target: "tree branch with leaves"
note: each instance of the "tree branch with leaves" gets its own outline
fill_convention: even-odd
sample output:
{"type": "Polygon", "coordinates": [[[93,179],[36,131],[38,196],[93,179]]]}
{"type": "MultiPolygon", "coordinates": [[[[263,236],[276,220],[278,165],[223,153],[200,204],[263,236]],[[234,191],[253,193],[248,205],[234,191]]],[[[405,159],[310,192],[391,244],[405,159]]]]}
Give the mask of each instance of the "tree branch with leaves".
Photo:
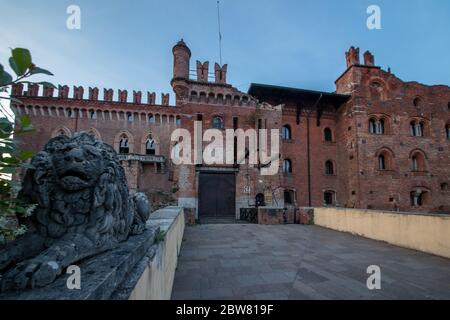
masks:
{"type": "Polygon", "coordinates": [[[54,85],[48,82],[34,82],[29,80],[32,76],[40,74],[51,76],[54,75],[49,71],[39,67],[34,64],[29,50],[21,48],[16,48],[11,50],[11,56],[9,59],[9,65],[15,74],[14,79],[11,74],[7,72],[2,64],[0,64],[0,93],[6,93],[6,96],[0,95],[0,148],[1,152],[0,159],[0,246],[10,240],[26,232],[26,227],[18,223],[18,217],[27,217],[31,215],[34,208],[33,204],[25,203],[17,197],[21,187],[21,183],[12,178],[21,169],[33,168],[27,161],[33,156],[33,152],[25,150],[21,150],[20,143],[17,137],[33,131],[29,116],[25,116],[20,119],[14,119],[14,115],[10,114],[5,106],[2,102],[8,100],[15,103],[21,103],[21,101],[8,95],[13,85],[18,84],[36,84],[55,88],[54,85]]]}

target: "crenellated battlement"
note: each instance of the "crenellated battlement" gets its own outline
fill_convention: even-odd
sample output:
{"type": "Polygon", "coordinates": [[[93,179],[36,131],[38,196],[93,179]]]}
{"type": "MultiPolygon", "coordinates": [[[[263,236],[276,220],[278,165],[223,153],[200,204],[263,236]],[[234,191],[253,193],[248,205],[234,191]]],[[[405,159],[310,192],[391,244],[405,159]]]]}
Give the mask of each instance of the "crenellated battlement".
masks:
{"type": "Polygon", "coordinates": [[[198,92],[198,91],[193,90],[189,92],[188,99],[189,102],[201,103],[210,104],[224,105],[233,106],[249,106],[254,107],[257,105],[257,101],[252,97],[248,95],[240,93],[241,92],[237,91],[233,94],[227,93],[215,93],[211,92],[207,93],[203,91],[198,92]]]}
{"type": "MultiPolygon", "coordinates": [[[[113,89],[103,89],[103,99],[99,99],[99,89],[96,87],[89,87],[87,97],[85,97],[85,90],[83,86],[73,86],[72,93],[68,85],[59,85],[57,89],[48,86],[35,84],[28,84],[26,90],[25,89],[23,84],[19,83],[12,86],[12,96],[17,97],[36,97],[54,99],[68,99],[75,100],[98,101],[121,103],[126,103],[151,105],[155,105],[157,104],[155,92],[147,92],[147,99],[145,103],[143,100],[141,91],[133,91],[131,102],[129,99],[127,90],[118,90],[115,97],[113,89]]],[[[170,94],[162,92],[159,104],[163,106],[169,106],[170,94]]]]}

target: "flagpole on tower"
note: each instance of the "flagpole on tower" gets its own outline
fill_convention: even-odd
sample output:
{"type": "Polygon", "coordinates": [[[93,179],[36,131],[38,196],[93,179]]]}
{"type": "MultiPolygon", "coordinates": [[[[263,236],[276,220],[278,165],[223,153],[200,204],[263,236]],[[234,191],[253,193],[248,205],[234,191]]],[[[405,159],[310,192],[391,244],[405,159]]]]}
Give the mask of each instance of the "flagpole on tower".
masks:
{"type": "Polygon", "coordinates": [[[221,31],[220,14],[220,1],[217,1],[217,5],[218,23],[218,29],[219,35],[218,33],[219,39],[219,57],[220,65],[222,65],[222,38],[221,31]]]}

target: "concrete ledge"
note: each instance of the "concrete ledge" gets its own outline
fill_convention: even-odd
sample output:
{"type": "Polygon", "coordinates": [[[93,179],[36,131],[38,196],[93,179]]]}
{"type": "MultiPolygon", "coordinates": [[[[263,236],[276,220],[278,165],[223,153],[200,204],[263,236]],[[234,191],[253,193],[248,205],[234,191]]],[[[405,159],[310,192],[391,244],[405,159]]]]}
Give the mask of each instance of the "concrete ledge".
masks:
{"type": "Polygon", "coordinates": [[[184,214],[182,208],[174,207],[168,207],[152,213],[147,223],[147,229],[143,234],[130,237],[127,241],[120,244],[118,248],[88,259],[78,263],[81,271],[81,290],[75,289],[71,290],[67,288],[67,280],[70,274],[63,274],[52,284],[46,287],[32,290],[0,294],[0,300],[98,300],[113,299],[117,300],[136,299],[170,299],[176,267],[184,230],[184,214]]]}
{"type": "Polygon", "coordinates": [[[109,251],[92,258],[85,260],[78,264],[81,272],[81,290],[74,289],[70,290],[67,286],[67,280],[70,275],[66,274],[61,275],[54,283],[44,288],[17,292],[10,292],[0,295],[0,300],[98,300],[109,299],[121,282],[123,282],[134,267],[148,252],[153,245],[155,237],[158,231],[158,228],[150,228],[141,235],[130,237],[128,241],[121,243],[117,249],[109,251]]]}
{"type": "Polygon", "coordinates": [[[369,238],[387,242],[394,245],[417,250],[445,257],[450,259],[450,216],[441,214],[392,212],[371,210],[366,210],[339,208],[314,208],[314,221],[316,225],[321,226],[339,231],[347,232],[369,238]]]}
{"type": "Polygon", "coordinates": [[[160,227],[160,234],[156,236],[158,242],[153,249],[153,255],[142,263],[143,270],[136,273],[141,275],[138,280],[128,287],[133,288],[128,298],[130,300],[169,300],[171,297],[174,278],[185,227],[185,217],[183,208],[175,207],[167,207],[152,214],[148,223],[152,227],[160,227]]]}

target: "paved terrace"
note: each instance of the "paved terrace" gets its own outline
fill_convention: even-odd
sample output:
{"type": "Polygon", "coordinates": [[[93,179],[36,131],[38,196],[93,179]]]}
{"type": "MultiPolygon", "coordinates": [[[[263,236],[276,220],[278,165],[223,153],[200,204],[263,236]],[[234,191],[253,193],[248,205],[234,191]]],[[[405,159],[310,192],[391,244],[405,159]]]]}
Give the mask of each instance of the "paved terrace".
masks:
{"type": "Polygon", "coordinates": [[[186,228],[174,284],[172,299],[450,299],[450,260],[435,256],[315,226],[289,225],[274,226],[229,224],[230,225],[200,225],[186,228]],[[369,291],[366,286],[368,276],[366,272],[368,265],[378,265],[381,269],[381,290],[369,291]]]}

